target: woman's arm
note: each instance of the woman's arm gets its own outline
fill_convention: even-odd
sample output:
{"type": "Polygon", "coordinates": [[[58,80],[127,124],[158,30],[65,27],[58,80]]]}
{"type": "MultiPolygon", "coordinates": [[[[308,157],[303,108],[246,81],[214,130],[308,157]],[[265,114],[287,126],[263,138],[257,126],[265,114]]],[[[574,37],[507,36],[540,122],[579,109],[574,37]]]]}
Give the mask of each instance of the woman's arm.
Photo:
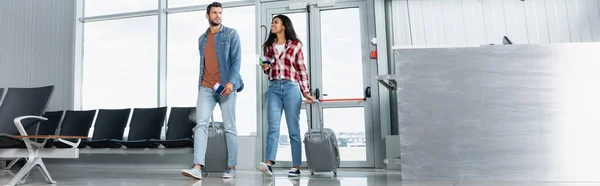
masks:
{"type": "Polygon", "coordinates": [[[301,45],[298,45],[297,48],[298,48],[294,58],[296,59],[295,63],[292,64],[294,65],[299,77],[298,81],[299,81],[301,91],[303,96],[310,95],[310,90],[308,74],[305,63],[304,62],[304,57],[301,45]]]}

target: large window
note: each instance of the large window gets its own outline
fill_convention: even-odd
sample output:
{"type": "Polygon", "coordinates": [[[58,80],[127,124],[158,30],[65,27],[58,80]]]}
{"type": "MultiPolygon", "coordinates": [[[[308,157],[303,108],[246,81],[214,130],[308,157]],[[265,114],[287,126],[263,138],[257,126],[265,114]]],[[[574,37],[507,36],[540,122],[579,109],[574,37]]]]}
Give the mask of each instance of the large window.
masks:
{"type": "Polygon", "coordinates": [[[102,15],[109,14],[113,14],[129,12],[149,10],[158,9],[158,0],[85,0],[85,15],[86,17],[102,15]]]}
{"type": "MultiPolygon", "coordinates": [[[[180,13],[171,13],[167,15],[166,55],[166,61],[159,61],[159,40],[161,39],[158,15],[147,16],[143,14],[136,15],[132,12],[148,10],[154,10],[158,13],[159,0],[85,0],[85,17],[90,19],[84,23],[83,70],[81,100],[81,109],[151,108],[159,106],[178,107],[195,107],[197,99],[199,70],[198,37],[208,29],[208,22],[205,16],[205,10],[180,13]],[[158,85],[161,78],[166,80],[164,88],[158,85]],[[106,16],[99,19],[89,18],[94,16],[106,16]],[[166,64],[166,69],[160,69],[162,64],[166,64]],[[166,77],[160,74],[166,71],[166,77]],[[124,17],[122,13],[131,14],[124,17]]],[[[239,135],[250,135],[256,133],[257,109],[256,80],[257,63],[255,55],[255,6],[245,6],[232,8],[223,7],[223,25],[237,30],[240,37],[242,54],[241,75],[245,85],[243,91],[238,93],[237,101],[236,116],[239,135]]],[[[168,5],[185,6],[207,4],[213,1],[202,2],[179,0],[168,0],[168,5]]],[[[216,106],[213,114],[216,121],[222,121],[220,107],[216,106]]],[[[219,2],[230,2],[239,0],[225,0],[219,2]]]]}
{"type": "MultiPolygon", "coordinates": [[[[169,14],[168,18],[167,75],[167,106],[196,106],[199,75],[199,62],[198,37],[208,29],[208,22],[205,16],[205,11],[197,11],[192,12],[169,14]]],[[[239,135],[250,135],[256,131],[256,76],[255,45],[255,29],[254,24],[255,14],[253,5],[248,7],[226,8],[223,9],[223,25],[237,30],[240,37],[241,43],[242,60],[241,65],[241,75],[245,85],[244,90],[238,94],[236,109],[236,117],[239,135]]],[[[216,121],[223,121],[221,114],[220,107],[217,106],[213,113],[216,121]]]]}
{"type": "Polygon", "coordinates": [[[84,42],[82,97],[82,109],[111,108],[157,107],[157,85],[158,73],[157,50],[157,16],[144,17],[85,23],[84,42]]]}
{"type": "Polygon", "coordinates": [[[203,10],[194,12],[178,13],[168,15],[167,68],[167,105],[175,107],[188,107],[195,106],[197,98],[199,78],[199,63],[198,38],[207,28],[208,24],[204,16],[203,10]]]}

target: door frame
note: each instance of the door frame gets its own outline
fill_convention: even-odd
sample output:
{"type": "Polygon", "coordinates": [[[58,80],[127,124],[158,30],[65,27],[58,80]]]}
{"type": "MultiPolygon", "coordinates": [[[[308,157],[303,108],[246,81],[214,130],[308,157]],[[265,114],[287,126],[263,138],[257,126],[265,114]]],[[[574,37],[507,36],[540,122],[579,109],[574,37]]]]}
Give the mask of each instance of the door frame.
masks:
{"type": "MultiPolygon", "coordinates": [[[[370,45],[369,39],[370,34],[367,11],[367,1],[363,0],[347,0],[337,2],[332,6],[318,7],[316,3],[311,3],[311,1],[302,1],[284,2],[278,1],[266,3],[261,3],[260,24],[266,26],[266,30],[261,27],[259,34],[260,41],[259,48],[265,39],[266,32],[269,33],[272,16],[276,14],[307,13],[307,31],[309,42],[307,57],[311,71],[310,83],[313,90],[317,88],[322,89],[321,41],[320,12],[325,11],[353,8],[358,8],[361,33],[361,47],[363,82],[363,91],[368,87],[377,88],[377,84],[373,84],[372,74],[377,72],[377,64],[369,57],[370,45]],[[309,14],[307,8],[302,8],[297,5],[302,3],[311,5],[311,11],[309,14]],[[298,7],[297,9],[290,9],[290,5],[298,7]]],[[[342,161],[339,167],[351,167],[370,168],[375,167],[376,150],[375,143],[375,120],[373,112],[375,103],[379,101],[375,95],[363,101],[351,101],[345,102],[323,103],[323,109],[340,108],[364,108],[364,114],[366,149],[366,161],[342,161]]],[[[261,107],[261,124],[258,128],[259,139],[260,143],[257,147],[262,150],[258,154],[260,161],[263,161],[265,151],[266,135],[268,128],[266,112],[266,95],[268,84],[268,78],[263,75],[260,78],[261,84],[260,89],[262,95],[259,99],[261,107]]],[[[279,161],[275,167],[290,167],[292,166],[290,161],[279,161]]],[[[315,111],[306,114],[316,121],[316,116],[315,111]]],[[[307,167],[306,162],[302,161],[302,167],[307,167]]],[[[302,109],[306,109],[303,103],[302,109]]]]}

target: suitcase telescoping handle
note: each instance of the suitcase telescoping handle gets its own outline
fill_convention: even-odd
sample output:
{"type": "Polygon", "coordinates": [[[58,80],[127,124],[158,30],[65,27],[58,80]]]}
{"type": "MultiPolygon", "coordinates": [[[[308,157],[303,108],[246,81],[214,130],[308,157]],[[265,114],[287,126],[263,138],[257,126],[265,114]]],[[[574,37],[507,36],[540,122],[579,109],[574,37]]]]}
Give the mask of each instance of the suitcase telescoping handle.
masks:
{"type": "Polygon", "coordinates": [[[211,132],[216,133],[217,131],[217,130],[215,126],[214,125],[214,117],[212,113],[211,115],[211,119],[209,123],[209,127],[207,128],[209,128],[214,131],[211,132]]]}
{"type": "MultiPolygon", "coordinates": [[[[322,139],[324,139],[324,131],[322,108],[321,101],[317,99],[312,105],[313,105],[317,108],[314,109],[317,109],[318,127],[319,128],[322,139]]],[[[303,102],[307,103],[306,107],[307,111],[307,116],[309,132],[309,138],[312,138],[313,133],[309,130],[312,129],[312,119],[309,113],[312,113],[312,107],[310,103],[309,105],[307,100],[303,102]]]]}
{"type": "MultiPolygon", "coordinates": [[[[312,104],[316,107],[317,111],[318,125],[320,131],[321,137],[321,139],[325,139],[323,125],[322,109],[322,105],[320,103],[319,98],[320,92],[318,88],[315,91],[315,102],[312,104]]],[[[308,122],[307,122],[309,130],[308,132],[309,134],[309,138],[313,138],[312,135],[313,135],[310,129],[312,129],[312,118],[310,113],[312,113],[312,105],[308,103],[313,101],[308,100],[306,101],[302,101],[308,104],[306,105],[307,113],[307,118],[308,122]]]]}

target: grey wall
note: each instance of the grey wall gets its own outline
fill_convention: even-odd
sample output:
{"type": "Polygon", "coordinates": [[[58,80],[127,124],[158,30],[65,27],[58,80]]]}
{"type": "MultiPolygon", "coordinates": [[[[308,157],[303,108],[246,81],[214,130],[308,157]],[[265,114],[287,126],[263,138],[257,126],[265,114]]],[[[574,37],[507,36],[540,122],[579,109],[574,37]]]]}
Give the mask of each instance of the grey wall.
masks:
{"type": "Polygon", "coordinates": [[[0,87],[27,87],[51,85],[56,85],[48,110],[69,109],[73,107],[74,56],[75,14],[75,0],[0,0],[0,87]]]}
{"type": "Polygon", "coordinates": [[[501,44],[501,38],[506,35],[516,44],[534,44],[580,42],[600,42],[600,0],[527,0],[523,2],[518,0],[391,0],[392,8],[393,41],[395,46],[408,45],[436,45],[459,44],[501,44]]]}

